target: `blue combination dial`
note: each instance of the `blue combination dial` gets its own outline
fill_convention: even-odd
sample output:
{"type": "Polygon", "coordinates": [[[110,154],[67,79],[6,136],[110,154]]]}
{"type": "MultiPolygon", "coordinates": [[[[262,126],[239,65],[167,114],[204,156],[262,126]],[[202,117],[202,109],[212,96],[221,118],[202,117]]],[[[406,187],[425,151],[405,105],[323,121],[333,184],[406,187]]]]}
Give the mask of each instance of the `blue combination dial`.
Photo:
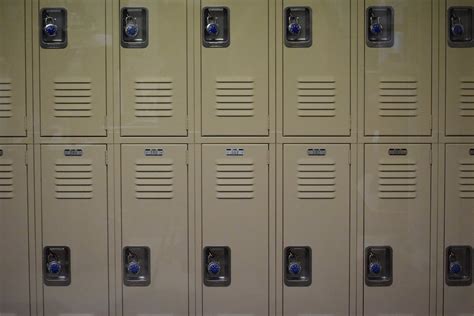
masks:
{"type": "Polygon", "coordinates": [[[371,262],[373,263],[370,263],[369,267],[369,271],[374,274],[378,274],[382,271],[382,267],[381,267],[380,263],[376,262],[371,262]]]}
{"type": "Polygon", "coordinates": [[[47,268],[49,273],[54,274],[59,274],[61,271],[61,265],[58,261],[54,260],[49,262],[48,261],[47,268]]]}
{"type": "Polygon", "coordinates": [[[139,263],[135,261],[131,261],[128,265],[127,270],[130,274],[135,274],[135,275],[139,273],[141,269],[141,268],[139,263]]]}
{"type": "Polygon", "coordinates": [[[213,261],[209,263],[207,269],[210,274],[216,275],[220,272],[221,268],[219,263],[214,261],[213,261]]]}
{"type": "Polygon", "coordinates": [[[296,275],[301,273],[302,269],[300,263],[296,262],[291,262],[288,266],[288,270],[291,274],[296,275]]]}
{"type": "Polygon", "coordinates": [[[450,273],[454,274],[458,274],[462,272],[462,267],[460,263],[456,261],[450,263],[449,268],[450,273]]]}

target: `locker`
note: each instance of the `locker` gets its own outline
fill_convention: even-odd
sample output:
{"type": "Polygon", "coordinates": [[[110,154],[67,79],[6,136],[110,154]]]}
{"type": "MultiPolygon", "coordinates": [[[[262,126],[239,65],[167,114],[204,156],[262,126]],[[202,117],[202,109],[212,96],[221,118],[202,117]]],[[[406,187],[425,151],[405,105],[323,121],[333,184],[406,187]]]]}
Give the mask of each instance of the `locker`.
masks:
{"type": "Polygon", "coordinates": [[[123,286],[123,307],[124,315],[167,314],[188,315],[188,277],[189,273],[188,262],[188,190],[187,145],[122,145],[121,157],[122,161],[122,195],[121,199],[122,207],[122,247],[148,247],[150,258],[150,286],[123,286]]]}
{"type": "MultiPolygon", "coordinates": [[[[204,144],[202,148],[202,235],[203,247],[211,247],[211,249],[204,249],[204,253],[211,251],[222,259],[221,266],[231,267],[225,277],[230,278],[230,282],[215,285],[203,285],[203,315],[210,315],[236,314],[245,315],[268,315],[269,297],[269,203],[269,190],[268,145],[259,144],[249,145],[222,145],[204,144]]],[[[214,267],[210,263],[209,270],[214,273],[214,267]]],[[[206,262],[207,257],[202,260],[206,262]]]]}
{"type": "Polygon", "coordinates": [[[474,25],[474,1],[470,0],[447,0],[446,15],[442,17],[443,21],[447,26],[447,39],[444,45],[446,56],[446,118],[446,135],[451,136],[459,136],[474,135],[474,75],[472,70],[474,66],[474,41],[471,33],[471,46],[460,45],[462,46],[449,44],[451,33],[451,23],[449,9],[455,7],[472,7],[471,16],[471,22],[466,18],[460,21],[466,28],[466,32],[469,24],[474,25]]]}
{"type": "MultiPolygon", "coordinates": [[[[70,284],[61,286],[43,285],[44,315],[64,315],[69,313],[91,315],[108,315],[108,237],[107,214],[108,216],[106,149],[106,145],[42,145],[41,154],[42,238],[42,248],[53,247],[64,250],[69,248],[70,284]]],[[[45,267],[46,253],[42,259],[45,267]]]]}
{"type": "MultiPolygon", "coordinates": [[[[147,23],[139,23],[139,29],[146,33],[147,39],[146,46],[135,47],[135,46],[126,47],[122,44],[120,52],[121,112],[121,131],[123,136],[186,136],[187,132],[187,44],[187,13],[186,0],[170,1],[158,1],[144,0],[136,1],[122,0],[121,23],[129,16],[136,18],[132,12],[127,12],[128,8],[143,8],[147,15],[147,23]],[[169,27],[172,26],[173,31],[171,33],[169,27]]],[[[121,27],[121,33],[126,31],[121,27]]]]}
{"type": "Polygon", "coordinates": [[[350,0],[339,0],[335,1],[325,0],[321,1],[313,0],[298,1],[292,0],[285,0],[283,17],[285,29],[285,37],[288,38],[287,25],[293,14],[290,10],[300,8],[308,8],[311,20],[300,16],[297,23],[307,23],[311,29],[312,45],[307,47],[295,46],[286,44],[283,50],[283,87],[284,101],[283,106],[284,124],[284,134],[290,136],[348,136],[350,132],[350,92],[351,66],[350,62],[351,54],[351,36],[350,23],[351,19],[350,0]],[[326,31],[330,24],[331,32],[326,31]]]}
{"type": "Polygon", "coordinates": [[[30,315],[29,281],[28,205],[28,189],[30,189],[28,174],[26,163],[26,145],[0,145],[0,247],[2,267],[0,271],[0,315],[8,315],[25,316],[30,315]]]}
{"type": "Polygon", "coordinates": [[[26,1],[8,0],[0,2],[0,18],[4,25],[12,25],[8,32],[1,32],[0,37],[0,42],[3,43],[0,47],[0,137],[5,136],[15,136],[17,137],[26,136],[26,64],[26,37],[25,22],[26,13],[25,9],[26,1]]]}
{"type": "Polygon", "coordinates": [[[390,1],[366,0],[365,33],[367,41],[365,51],[365,134],[372,136],[426,136],[431,135],[432,105],[431,95],[432,73],[432,8],[433,2],[429,0],[412,1],[408,0],[390,1]],[[379,40],[371,37],[373,25],[379,18],[383,18],[381,25],[382,30],[391,30],[393,34],[388,34],[379,40]],[[390,37],[394,45],[388,46],[390,37]]]}
{"type": "Polygon", "coordinates": [[[267,136],[269,132],[269,125],[268,121],[269,113],[269,18],[268,13],[270,8],[268,0],[242,0],[238,1],[226,0],[222,1],[210,0],[202,0],[201,5],[203,10],[201,16],[202,22],[203,44],[201,50],[201,87],[202,91],[201,102],[201,123],[203,136],[267,136]],[[217,19],[217,24],[221,33],[228,33],[228,37],[224,41],[229,45],[214,47],[208,47],[205,35],[207,27],[213,26],[210,22],[217,18],[213,15],[224,15],[217,19]]]}
{"type": "MultiPolygon", "coordinates": [[[[57,26],[58,30],[63,32],[65,39],[61,46],[41,47],[39,54],[41,130],[41,136],[106,136],[106,60],[106,0],[86,0],[82,1],[66,0],[39,0],[40,7],[39,18],[43,27],[47,22],[47,18],[53,16],[55,8],[63,8],[56,18],[62,24],[57,26]]],[[[44,31],[39,33],[39,40],[42,44],[47,39],[44,31]]]]}
{"type": "MultiPolygon", "coordinates": [[[[312,281],[311,286],[283,286],[283,306],[285,315],[349,315],[349,271],[350,191],[350,146],[345,144],[337,145],[318,144],[314,145],[284,145],[284,160],[283,183],[284,187],[283,210],[283,247],[302,246],[310,247],[312,254],[312,281]]],[[[290,268],[284,265],[284,269],[290,268]]]]}
{"type": "MultiPolygon", "coordinates": [[[[474,145],[470,144],[446,144],[445,193],[445,248],[452,246],[467,246],[474,247],[474,233],[472,227],[474,220],[474,145]]],[[[444,292],[444,311],[445,315],[460,315],[472,313],[474,309],[474,303],[472,299],[474,295],[474,288],[472,285],[468,286],[449,286],[445,285],[444,292]]]]}
{"type": "Polygon", "coordinates": [[[394,314],[429,315],[430,281],[430,246],[431,180],[431,146],[427,144],[366,144],[365,155],[364,247],[366,251],[365,267],[366,285],[364,289],[364,315],[394,314]],[[382,282],[378,286],[368,280],[370,267],[370,273],[383,275],[388,278],[387,282],[382,282]],[[379,263],[370,261],[371,253],[377,256],[379,263]]]}

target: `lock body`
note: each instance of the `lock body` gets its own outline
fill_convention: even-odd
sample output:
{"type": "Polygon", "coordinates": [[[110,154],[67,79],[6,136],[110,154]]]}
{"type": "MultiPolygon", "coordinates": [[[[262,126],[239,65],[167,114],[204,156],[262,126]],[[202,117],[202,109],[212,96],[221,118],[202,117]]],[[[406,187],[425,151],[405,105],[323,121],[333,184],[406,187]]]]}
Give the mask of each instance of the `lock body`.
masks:
{"type": "Polygon", "coordinates": [[[379,48],[383,48],[392,47],[394,44],[394,8],[387,6],[375,6],[367,8],[366,14],[366,43],[368,47],[379,48]]]}
{"type": "Polygon", "coordinates": [[[365,253],[365,282],[367,286],[390,286],[393,281],[393,251],[391,247],[387,246],[375,246],[371,247],[367,247],[365,253]]]}
{"type": "Polygon", "coordinates": [[[228,47],[230,44],[230,13],[229,8],[225,7],[204,7],[202,13],[202,36],[203,46],[209,48],[219,48],[228,47]]]}
{"type": "Polygon", "coordinates": [[[204,285],[211,287],[225,287],[230,285],[231,281],[231,266],[230,247],[205,247],[203,253],[203,275],[204,285]]]}
{"type": "Polygon", "coordinates": [[[284,255],[284,277],[285,285],[291,287],[303,287],[310,286],[312,282],[312,252],[310,247],[300,246],[294,246],[285,248],[284,255]]]}
{"type": "Polygon", "coordinates": [[[151,281],[150,266],[150,249],[147,247],[140,247],[125,247],[123,250],[123,281],[125,286],[146,286],[150,285],[151,281]]]}
{"type": "Polygon", "coordinates": [[[474,7],[461,6],[459,7],[449,7],[447,14],[447,37],[449,46],[455,48],[465,48],[474,47],[474,7]]]}
{"type": "Polygon", "coordinates": [[[66,286],[70,285],[71,281],[71,264],[70,251],[69,247],[63,246],[48,246],[43,249],[43,281],[45,285],[50,286],[66,286]]]}
{"type": "Polygon", "coordinates": [[[451,246],[446,249],[445,274],[445,281],[448,286],[470,286],[472,283],[472,259],[473,261],[472,252],[472,248],[469,246],[451,246]]]}
{"type": "Polygon", "coordinates": [[[284,22],[285,46],[290,47],[296,48],[299,47],[310,47],[312,44],[312,11],[310,7],[289,7],[285,9],[284,22]]]}
{"type": "Polygon", "coordinates": [[[121,9],[121,46],[124,48],[144,48],[148,46],[148,33],[149,35],[148,26],[148,12],[147,8],[137,7],[126,7],[121,9]]]}
{"type": "Polygon", "coordinates": [[[67,45],[67,13],[66,9],[62,8],[43,8],[40,13],[40,23],[41,28],[40,35],[40,44],[42,48],[48,49],[52,49],[65,48],[67,45]]]}

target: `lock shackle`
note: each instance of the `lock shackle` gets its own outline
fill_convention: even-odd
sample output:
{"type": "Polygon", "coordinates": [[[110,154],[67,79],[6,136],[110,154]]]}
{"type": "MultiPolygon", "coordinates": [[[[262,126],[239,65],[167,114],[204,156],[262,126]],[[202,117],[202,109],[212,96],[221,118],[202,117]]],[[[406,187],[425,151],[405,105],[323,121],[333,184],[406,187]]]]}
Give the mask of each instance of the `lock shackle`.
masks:
{"type": "Polygon", "coordinates": [[[125,22],[126,24],[131,23],[136,23],[136,17],[129,15],[128,14],[125,18],[125,22]]]}
{"type": "Polygon", "coordinates": [[[46,16],[44,20],[44,22],[46,25],[50,24],[54,24],[55,20],[56,20],[55,18],[50,16],[46,16]]]}
{"type": "Polygon", "coordinates": [[[217,23],[218,18],[217,16],[213,16],[209,14],[208,14],[206,18],[207,25],[208,24],[213,23],[217,23]]]}

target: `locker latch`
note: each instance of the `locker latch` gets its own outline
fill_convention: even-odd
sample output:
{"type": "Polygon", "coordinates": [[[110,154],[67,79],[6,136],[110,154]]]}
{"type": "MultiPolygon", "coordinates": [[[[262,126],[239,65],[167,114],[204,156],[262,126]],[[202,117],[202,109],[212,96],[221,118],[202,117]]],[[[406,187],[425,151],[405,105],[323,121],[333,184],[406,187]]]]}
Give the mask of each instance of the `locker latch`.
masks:
{"type": "Polygon", "coordinates": [[[70,270],[70,251],[69,247],[61,246],[55,246],[53,247],[45,247],[43,253],[43,280],[45,285],[50,286],[66,286],[70,285],[71,281],[70,270]]]}
{"type": "Polygon", "coordinates": [[[310,47],[312,44],[312,15],[311,8],[307,7],[288,7],[285,11],[285,45],[288,47],[310,47]]]}
{"type": "Polygon", "coordinates": [[[127,48],[144,48],[148,46],[148,10],[145,8],[122,8],[121,14],[122,16],[121,18],[122,22],[121,43],[122,47],[127,48]]]}
{"type": "Polygon", "coordinates": [[[451,246],[446,249],[446,284],[450,286],[468,286],[472,284],[472,248],[469,246],[451,246]]]}
{"type": "Polygon", "coordinates": [[[459,48],[474,47],[473,31],[474,25],[474,7],[451,7],[448,11],[448,19],[447,23],[448,27],[448,42],[449,46],[459,48]]]}
{"type": "Polygon", "coordinates": [[[123,250],[124,283],[124,285],[129,286],[147,286],[151,283],[150,274],[150,249],[147,247],[125,247],[123,250]]]}
{"type": "Polygon", "coordinates": [[[285,258],[284,267],[285,284],[288,286],[297,287],[309,286],[312,282],[312,255],[310,247],[286,247],[284,254],[285,258]]]}
{"type": "Polygon", "coordinates": [[[367,23],[366,34],[366,42],[368,47],[382,48],[385,47],[392,47],[394,43],[394,16],[392,7],[382,6],[375,7],[369,7],[367,10],[367,14],[366,19],[367,23]]]}
{"type": "Polygon", "coordinates": [[[62,8],[42,8],[40,15],[41,26],[40,43],[42,48],[65,48],[67,45],[67,13],[66,9],[62,8]]]}
{"type": "Polygon", "coordinates": [[[230,258],[230,247],[205,247],[203,254],[203,271],[204,269],[203,277],[205,285],[211,287],[222,287],[229,286],[231,281],[230,258]]]}
{"type": "Polygon", "coordinates": [[[365,282],[367,286],[389,286],[393,283],[392,275],[393,257],[392,252],[393,254],[392,248],[388,246],[377,246],[375,247],[367,247],[366,250],[365,262],[366,260],[365,282]]]}
{"type": "Polygon", "coordinates": [[[203,46],[211,48],[228,47],[230,44],[230,36],[229,9],[225,7],[207,7],[203,9],[202,18],[203,36],[203,46]]]}

